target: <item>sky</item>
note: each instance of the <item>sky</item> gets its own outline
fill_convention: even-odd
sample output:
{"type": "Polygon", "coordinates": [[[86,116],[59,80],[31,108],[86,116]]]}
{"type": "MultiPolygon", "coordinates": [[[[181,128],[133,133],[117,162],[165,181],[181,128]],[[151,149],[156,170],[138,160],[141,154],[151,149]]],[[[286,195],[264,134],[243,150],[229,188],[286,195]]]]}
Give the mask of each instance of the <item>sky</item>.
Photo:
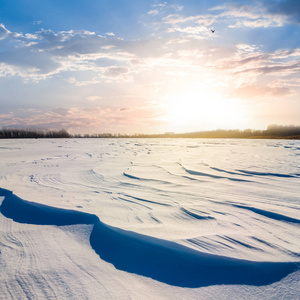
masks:
{"type": "Polygon", "coordinates": [[[70,1],[52,0],[0,0],[0,127],[48,129],[55,130],[65,129],[72,133],[143,133],[188,132],[220,129],[265,129],[269,124],[290,125],[300,125],[300,0],[268,0],[252,1],[234,0],[230,1],[200,0],[157,1],[149,0],[74,0],[70,1]]]}

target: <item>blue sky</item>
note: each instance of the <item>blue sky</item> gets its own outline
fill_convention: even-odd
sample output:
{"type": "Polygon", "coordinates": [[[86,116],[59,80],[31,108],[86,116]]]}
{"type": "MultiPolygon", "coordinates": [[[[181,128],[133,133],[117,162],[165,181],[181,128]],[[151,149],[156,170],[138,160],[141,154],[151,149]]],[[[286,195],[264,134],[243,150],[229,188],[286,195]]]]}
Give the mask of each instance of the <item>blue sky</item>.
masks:
{"type": "Polygon", "coordinates": [[[209,130],[220,128],[253,128],[264,129],[268,124],[299,125],[300,115],[300,1],[293,0],[269,1],[211,1],[189,0],[185,1],[107,0],[68,1],[50,0],[1,0],[0,8],[0,127],[14,127],[48,129],[59,129],[64,128],[73,133],[95,133],[99,132],[126,133],[152,133],[170,131],[179,132],[209,130]]]}

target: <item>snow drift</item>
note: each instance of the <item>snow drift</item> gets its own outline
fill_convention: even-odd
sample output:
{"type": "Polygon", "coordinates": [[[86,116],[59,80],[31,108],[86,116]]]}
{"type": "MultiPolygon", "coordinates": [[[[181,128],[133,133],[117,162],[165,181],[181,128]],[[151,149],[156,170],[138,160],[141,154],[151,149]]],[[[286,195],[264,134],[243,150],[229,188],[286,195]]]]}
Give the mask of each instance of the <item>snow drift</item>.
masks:
{"type": "Polygon", "coordinates": [[[182,287],[200,287],[212,285],[229,284],[266,285],[279,280],[299,268],[299,262],[260,262],[237,259],[200,252],[185,246],[172,242],[120,229],[104,224],[96,215],[72,210],[62,209],[27,201],[18,197],[8,190],[0,188],[0,196],[4,197],[1,207],[1,212],[5,217],[13,219],[15,222],[39,225],[50,225],[61,226],[83,224],[93,224],[93,229],[90,236],[90,245],[101,258],[107,262],[112,263],[116,269],[148,277],[167,284],[182,287]]]}

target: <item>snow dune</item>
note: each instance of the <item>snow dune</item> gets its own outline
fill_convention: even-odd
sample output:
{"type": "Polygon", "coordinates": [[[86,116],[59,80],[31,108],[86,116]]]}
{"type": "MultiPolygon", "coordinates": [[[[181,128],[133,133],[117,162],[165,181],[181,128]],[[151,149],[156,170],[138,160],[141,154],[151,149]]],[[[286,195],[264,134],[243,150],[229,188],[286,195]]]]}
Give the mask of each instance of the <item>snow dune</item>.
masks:
{"type": "Polygon", "coordinates": [[[0,299],[234,299],[299,299],[300,224],[300,143],[296,141],[166,139],[162,140],[106,139],[72,139],[68,140],[0,140],[0,299]]]}
{"type": "Polygon", "coordinates": [[[53,225],[60,226],[84,224],[94,224],[90,237],[90,245],[102,259],[113,264],[117,269],[142,275],[169,284],[184,287],[197,287],[220,284],[233,284],[264,285],[272,283],[281,279],[297,269],[299,264],[295,262],[258,262],[236,259],[203,253],[172,242],[143,235],[106,225],[95,215],[76,211],[56,208],[24,200],[16,196],[10,191],[0,188],[0,195],[5,197],[1,207],[1,212],[5,217],[10,218],[17,222],[40,225],[53,225]]]}

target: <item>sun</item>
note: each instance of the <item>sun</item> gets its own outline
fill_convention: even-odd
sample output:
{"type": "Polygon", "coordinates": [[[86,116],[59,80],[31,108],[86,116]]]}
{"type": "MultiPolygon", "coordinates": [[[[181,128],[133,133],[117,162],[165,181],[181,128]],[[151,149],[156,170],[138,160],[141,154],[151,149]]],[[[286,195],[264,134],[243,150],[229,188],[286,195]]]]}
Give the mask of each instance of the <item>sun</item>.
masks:
{"type": "Polygon", "coordinates": [[[226,97],[219,91],[210,87],[197,84],[198,85],[190,85],[179,88],[166,96],[166,106],[167,110],[166,115],[166,120],[174,131],[179,131],[192,130],[192,131],[222,128],[226,129],[231,128],[240,128],[243,124],[245,122],[246,116],[245,110],[238,99],[231,99],[226,97]]]}

